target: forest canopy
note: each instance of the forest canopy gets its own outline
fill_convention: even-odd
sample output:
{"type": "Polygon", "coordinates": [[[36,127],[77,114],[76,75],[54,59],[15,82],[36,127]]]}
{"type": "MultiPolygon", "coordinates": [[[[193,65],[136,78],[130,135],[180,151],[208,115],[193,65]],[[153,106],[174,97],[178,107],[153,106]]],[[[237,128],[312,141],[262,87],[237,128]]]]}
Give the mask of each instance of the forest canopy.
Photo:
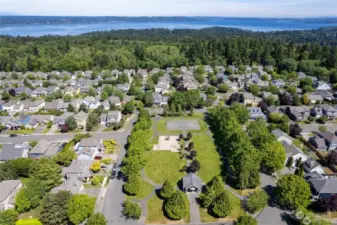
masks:
{"type": "Polygon", "coordinates": [[[303,71],[310,75],[323,74],[322,76],[329,76],[328,71],[337,67],[337,28],[324,28],[316,30],[306,31],[253,32],[232,28],[220,28],[216,27],[197,30],[187,29],[170,30],[166,29],[130,30],[120,30],[101,32],[95,32],[77,36],[14,37],[0,36],[0,71],[43,71],[48,72],[53,70],[66,71],[88,70],[144,68],[150,69],[155,67],[162,68],[201,64],[206,65],[238,65],[258,64],[275,66],[279,72],[284,71],[288,72],[303,71]]]}

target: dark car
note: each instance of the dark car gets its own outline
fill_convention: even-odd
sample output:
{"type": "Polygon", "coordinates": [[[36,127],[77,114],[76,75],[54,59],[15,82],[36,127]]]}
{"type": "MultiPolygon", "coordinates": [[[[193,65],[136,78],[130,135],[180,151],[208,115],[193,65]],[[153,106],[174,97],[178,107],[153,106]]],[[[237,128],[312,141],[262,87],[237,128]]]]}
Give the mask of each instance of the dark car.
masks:
{"type": "Polygon", "coordinates": [[[117,180],[122,180],[123,178],[123,173],[120,171],[118,171],[117,176],[117,180]]]}
{"type": "Polygon", "coordinates": [[[111,178],[111,179],[115,179],[117,174],[117,164],[114,164],[112,169],[111,178]]]}
{"type": "Polygon", "coordinates": [[[15,134],[11,134],[8,136],[13,137],[17,137],[19,135],[15,134]]]}

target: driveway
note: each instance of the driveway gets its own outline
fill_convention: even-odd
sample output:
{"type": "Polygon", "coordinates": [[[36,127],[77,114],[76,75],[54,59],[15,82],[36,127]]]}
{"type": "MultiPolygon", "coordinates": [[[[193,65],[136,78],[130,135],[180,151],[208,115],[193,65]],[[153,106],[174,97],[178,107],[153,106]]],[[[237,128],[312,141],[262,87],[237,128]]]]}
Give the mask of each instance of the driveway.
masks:
{"type": "Polygon", "coordinates": [[[198,194],[196,193],[187,193],[187,195],[190,207],[190,223],[193,224],[199,224],[200,222],[200,214],[199,207],[196,201],[196,199],[198,196],[198,194]]]}

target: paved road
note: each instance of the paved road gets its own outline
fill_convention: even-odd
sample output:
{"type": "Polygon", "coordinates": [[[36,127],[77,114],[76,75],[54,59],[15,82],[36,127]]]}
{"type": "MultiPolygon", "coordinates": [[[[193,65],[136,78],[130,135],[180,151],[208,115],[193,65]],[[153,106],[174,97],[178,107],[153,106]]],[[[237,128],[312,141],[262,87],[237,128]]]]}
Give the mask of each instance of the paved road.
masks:
{"type": "MultiPolygon", "coordinates": [[[[129,220],[125,220],[121,212],[122,210],[122,204],[125,200],[125,196],[123,193],[123,186],[124,182],[121,180],[114,179],[110,180],[105,197],[103,209],[103,213],[107,219],[109,225],[128,225],[139,224],[139,221],[129,220]]],[[[120,152],[116,162],[120,165],[126,153],[126,151],[124,147],[127,141],[127,137],[131,134],[132,125],[136,120],[138,118],[133,118],[130,122],[128,127],[122,132],[113,134],[113,136],[116,140],[121,146],[120,152]]],[[[96,137],[102,137],[101,134],[94,133],[96,137]]]]}
{"type": "Polygon", "coordinates": [[[319,129],[320,126],[322,126],[326,127],[328,131],[333,132],[335,132],[337,129],[337,124],[328,123],[326,124],[302,124],[300,125],[302,129],[302,132],[305,133],[309,133],[314,131],[316,132],[320,132],[319,129]]]}

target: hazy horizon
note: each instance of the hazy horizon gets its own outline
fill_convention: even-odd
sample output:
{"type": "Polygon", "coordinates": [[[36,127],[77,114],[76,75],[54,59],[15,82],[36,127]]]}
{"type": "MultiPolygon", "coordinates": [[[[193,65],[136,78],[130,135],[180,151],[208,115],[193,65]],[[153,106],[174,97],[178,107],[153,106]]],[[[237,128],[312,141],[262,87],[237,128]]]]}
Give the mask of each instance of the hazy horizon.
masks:
{"type": "Polygon", "coordinates": [[[337,0],[276,0],[272,1],[268,0],[177,0],[83,0],[62,0],[46,2],[42,0],[0,0],[1,10],[4,14],[23,16],[103,16],[154,17],[158,16],[169,17],[179,16],[228,17],[251,18],[301,18],[324,17],[337,17],[337,0]]]}

